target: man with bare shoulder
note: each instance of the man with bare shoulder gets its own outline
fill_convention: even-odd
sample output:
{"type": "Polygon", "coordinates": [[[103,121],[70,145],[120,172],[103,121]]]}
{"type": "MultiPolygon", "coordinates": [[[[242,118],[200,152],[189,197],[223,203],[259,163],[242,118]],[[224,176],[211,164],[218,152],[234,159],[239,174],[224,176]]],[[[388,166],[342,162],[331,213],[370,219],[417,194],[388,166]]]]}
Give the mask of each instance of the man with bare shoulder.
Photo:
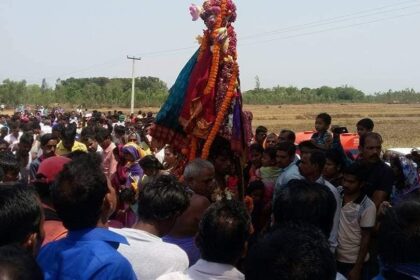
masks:
{"type": "Polygon", "coordinates": [[[211,195],[215,186],[214,178],[215,174],[214,166],[208,161],[200,159],[195,159],[188,164],[185,169],[183,174],[185,183],[193,194],[191,198],[189,207],[177,220],[174,226],[169,234],[163,238],[163,241],[177,245],[183,249],[187,254],[189,259],[189,265],[192,266],[200,257],[200,253],[195,243],[195,236],[198,231],[198,225],[204,213],[211,203],[211,195]]]}

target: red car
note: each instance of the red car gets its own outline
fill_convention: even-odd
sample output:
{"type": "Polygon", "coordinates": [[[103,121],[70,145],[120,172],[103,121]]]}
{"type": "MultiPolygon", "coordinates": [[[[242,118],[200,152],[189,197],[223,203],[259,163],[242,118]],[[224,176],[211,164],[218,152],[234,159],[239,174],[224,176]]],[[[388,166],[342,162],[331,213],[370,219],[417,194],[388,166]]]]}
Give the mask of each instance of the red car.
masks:
{"type": "MultiPolygon", "coordinates": [[[[346,154],[350,154],[354,157],[357,156],[358,152],[359,142],[359,137],[357,133],[341,133],[340,136],[341,143],[346,154]]],[[[296,133],[296,144],[298,144],[302,142],[303,141],[310,140],[315,131],[302,131],[304,132],[300,132],[296,133]]]]}

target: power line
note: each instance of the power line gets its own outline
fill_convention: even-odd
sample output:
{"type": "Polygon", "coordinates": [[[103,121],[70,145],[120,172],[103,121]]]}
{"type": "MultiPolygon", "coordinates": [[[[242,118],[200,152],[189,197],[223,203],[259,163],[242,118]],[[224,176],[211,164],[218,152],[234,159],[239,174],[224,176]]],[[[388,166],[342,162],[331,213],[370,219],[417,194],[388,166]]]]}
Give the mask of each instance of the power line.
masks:
{"type": "Polygon", "coordinates": [[[344,29],[353,27],[358,26],[374,23],[387,20],[398,18],[420,14],[420,11],[417,11],[417,12],[399,15],[398,16],[388,17],[378,19],[370,21],[354,24],[349,25],[330,28],[317,31],[303,33],[295,35],[288,36],[275,38],[259,41],[253,43],[243,44],[239,46],[247,46],[254,45],[262,43],[273,42],[273,41],[290,39],[294,38],[307,36],[315,34],[322,33],[330,31],[344,29]]]}
{"type": "Polygon", "coordinates": [[[418,4],[395,9],[378,12],[357,16],[356,15],[361,13],[357,13],[352,16],[336,17],[319,21],[287,27],[280,29],[264,32],[258,34],[248,35],[240,38],[241,41],[276,34],[285,33],[289,33],[294,31],[298,31],[302,30],[309,29],[320,26],[329,25],[342,22],[363,18],[379,15],[402,10],[418,7],[420,6],[420,3],[418,4]]]}
{"type": "MultiPolygon", "coordinates": [[[[408,0],[371,9],[356,12],[351,14],[333,17],[318,21],[309,22],[304,24],[294,25],[287,27],[256,34],[247,35],[240,38],[241,41],[255,39],[259,37],[289,33],[310,29],[321,26],[329,25],[361,18],[365,18],[387,13],[398,11],[420,6],[419,4],[381,11],[382,10],[392,7],[400,6],[404,4],[416,2],[419,3],[420,1],[416,0],[408,0]]],[[[307,32],[299,34],[282,37],[274,38],[247,43],[238,45],[241,47],[244,46],[248,46],[280,40],[284,40],[316,34],[330,31],[343,29],[387,20],[397,18],[418,14],[418,12],[389,17],[386,17],[370,21],[342,26],[334,27],[316,31],[307,32]]],[[[44,78],[50,79],[84,72],[92,69],[112,65],[112,66],[121,64],[124,62],[120,62],[120,58],[116,58],[107,62],[99,64],[95,64],[81,69],[61,74],[61,75],[48,76],[44,78]]],[[[146,57],[157,57],[159,56],[176,54],[198,48],[198,46],[193,46],[149,52],[140,53],[139,56],[146,57]]]]}
{"type": "MultiPolygon", "coordinates": [[[[262,33],[254,34],[240,37],[240,41],[242,41],[264,36],[286,33],[291,33],[296,31],[300,31],[320,26],[333,24],[361,18],[370,17],[382,14],[403,10],[420,6],[420,0],[409,0],[383,6],[377,8],[360,11],[351,14],[333,17],[319,21],[316,21],[303,24],[295,25],[262,33]],[[401,4],[412,3],[415,2],[419,3],[414,5],[373,13],[368,13],[371,12],[381,10],[388,8],[403,5],[401,4]],[[359,16],[355,15],[366,14],[359,16]]],[[[376,20],[349,25],[342,27],[338,27],[330,28],[318,31],[308,32],[302,34],[292,35],[284,38],[289,38],[300,37],[304,35],[308,35],[325,32],[332,30],[347,28],[381,21],[389,19],[413,15],[411,14],[405,14],[407,15],[402,15],[384,18],[376,20]]],[[[139,54],[144,57],[154,57],[163,54],[179,53],[181,51],[196,49],[197,45],[188,47],[143,53],[139,54]]],[[[249,43],[252,44],[257,44],[260,42],[249,43]]],[[[268,40],[260,41],[261,42],[265,42],[268,40]]]]}

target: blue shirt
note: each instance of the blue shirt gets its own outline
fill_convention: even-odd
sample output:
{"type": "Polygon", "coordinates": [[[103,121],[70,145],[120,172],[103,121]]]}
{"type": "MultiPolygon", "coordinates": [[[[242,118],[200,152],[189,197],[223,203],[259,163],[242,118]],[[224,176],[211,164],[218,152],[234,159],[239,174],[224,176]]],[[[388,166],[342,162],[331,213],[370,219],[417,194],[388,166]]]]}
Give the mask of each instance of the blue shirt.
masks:
{"type": "Polygon", "coordinates": [[[42,248],[37,260],[44,273],[45,280],[54,279],[136,279],[131,265],[117,250],[120,243],[124,244],[128,244],[127,240],[123,236],[103,228],[91,228],[87,229],[69,232],[66,238],[48,244],[42,248]]]}

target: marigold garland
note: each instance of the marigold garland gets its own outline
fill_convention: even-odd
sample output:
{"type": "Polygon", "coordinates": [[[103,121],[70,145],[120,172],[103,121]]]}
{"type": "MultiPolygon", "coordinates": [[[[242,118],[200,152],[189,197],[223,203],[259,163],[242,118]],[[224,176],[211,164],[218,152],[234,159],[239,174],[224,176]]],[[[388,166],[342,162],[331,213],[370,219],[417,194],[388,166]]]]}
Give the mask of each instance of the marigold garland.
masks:
{"type": "Polygon", "coordinates": [[[198,138],[196,136],[192,136],[190,146],[191,144],[189,156],[189,161],[191,161],[195,159],[196,158],[196,154],[198,142],[198,138]]]}
{"type": "Polygon", "coordinates": [[[219,112],[218,113],[214,124],[203,147],[201,158],[203,159],[207,159],[209,155],[211,146],[213,142],[216,137],[224,119],[227,111],[231,103],[232,98],[235,96],[236,85],[238,74],[238,66],[236,61],[233,66],[233,70],[230,82],[224,99],[219,112]]]}
{"type": "Polygon", "coordinates": [[[206,31],[205,31],[203,35],[200,48],[199,53],[197,60],[198,61],[200,61],[206,51],[208,47],[208,35],[206,31]]]}
{"type": "Polygon", "coordinates": [[[204,95],[206,95],[210,94],[213,89],[214,89],[218,72],[220,60],[220,52],[221,48],[219,42],[217,41],[218,33],[219,29],[221,28],[223,23],[223,19],[226,17],[227,11],[227,0],[222,0],[221,3],[221,11],[218,16],[212,33],[213,45],[213,55],[211,68],[207,85],[204,91],[204,95]]]}

